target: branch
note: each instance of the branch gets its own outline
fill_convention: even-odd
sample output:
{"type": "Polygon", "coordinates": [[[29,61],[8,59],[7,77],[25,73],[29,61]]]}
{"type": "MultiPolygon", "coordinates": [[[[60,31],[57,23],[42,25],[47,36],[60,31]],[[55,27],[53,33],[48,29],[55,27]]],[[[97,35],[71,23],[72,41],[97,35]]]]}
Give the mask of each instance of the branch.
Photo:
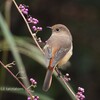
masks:
{"type": "Polygon", "coordinates": [[[34,38],[34,34],[31,29],[25,17],[19,8],[16,2],[14,1],[16,0],[13,0],[13,2],[16,7],[18,11],[21,15],[25,22],[30,33],[33,39],[40,50],[44,55],[44,53],[42,49],[38,43],[35,37],[34,38]]]}
{"type": "Polygon", "coordinates": [[[65,85],[63,86],[65,86],[68,93],[72,99],[73,100],[79,100],[79,98],[77,98],[76,94],[74,92],[71,88],[72,87],[68,84],[68,80],[69,82],[70,78],[68,78],[69,74],[68,76],[64,75],[62,75],[62,74],[56,66],[55,71],[59,78],[61,83],[65,85]]]}
{"type": "Polygon", "coordinates": [[[0,60],[1,65],[14,77],[25,90],[30,96],[32,100],[33,99],[33,95],[31,93],[20,80],[11,72],[7,66],[9,65],[7,64],[8,65],[4,65],[0,60]]]}

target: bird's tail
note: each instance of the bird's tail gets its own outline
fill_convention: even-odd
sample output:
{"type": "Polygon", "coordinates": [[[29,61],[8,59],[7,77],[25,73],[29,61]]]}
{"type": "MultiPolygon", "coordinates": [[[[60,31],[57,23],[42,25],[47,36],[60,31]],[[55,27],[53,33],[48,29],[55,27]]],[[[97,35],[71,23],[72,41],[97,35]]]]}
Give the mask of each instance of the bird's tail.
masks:
{"type": "Polygon", "coordinates": [[[53,71],[49,69],[48,69],[46,73],[45,79],[43,84],[43,88],[41,88],[45,91],[48,91],[49,87],[50,88],[52,80],[52,75],[53,71]]]}

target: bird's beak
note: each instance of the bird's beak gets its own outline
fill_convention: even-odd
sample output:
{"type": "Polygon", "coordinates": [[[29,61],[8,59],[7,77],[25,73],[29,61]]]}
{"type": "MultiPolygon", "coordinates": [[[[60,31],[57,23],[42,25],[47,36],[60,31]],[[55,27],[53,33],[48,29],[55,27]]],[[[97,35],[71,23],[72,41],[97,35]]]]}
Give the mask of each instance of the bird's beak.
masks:
{"type": "Polygon", "coordinates": [[[52,29],[52,27],[48,26],[46,27],[52,29]]]}

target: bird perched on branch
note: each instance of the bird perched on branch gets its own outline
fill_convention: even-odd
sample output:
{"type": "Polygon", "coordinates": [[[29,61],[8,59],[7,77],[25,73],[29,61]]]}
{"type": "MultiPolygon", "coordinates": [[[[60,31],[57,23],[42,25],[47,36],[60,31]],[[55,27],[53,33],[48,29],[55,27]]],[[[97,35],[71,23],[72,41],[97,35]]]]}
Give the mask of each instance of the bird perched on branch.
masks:
{"type": "Polygon", "coordinates": [[[49,87],[50,88],[52,80],[52,76],[53,72],[54,71],[56,67],[62,67],[62,65],[66,64],[71,56],[72,54],[73,45],[72,42],[72,37],[70,32],[66,26],[61,24],[55,24],[57,25],[52,25],[54,26],[48,28],[51,28],[52,32],[52,34],[48,40],[47,41],[45,47],[44,45],[44,50],[46,62],[46,66],[48,67],[44,81],[43,85],[43,89],[44,91],[48,91],[49,87]]]}

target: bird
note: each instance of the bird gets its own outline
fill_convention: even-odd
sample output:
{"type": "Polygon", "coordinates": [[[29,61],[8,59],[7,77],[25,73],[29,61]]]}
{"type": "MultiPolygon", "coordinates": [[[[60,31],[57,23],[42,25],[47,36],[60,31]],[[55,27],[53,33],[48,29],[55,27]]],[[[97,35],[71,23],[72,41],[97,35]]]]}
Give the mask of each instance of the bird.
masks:
{"type": "Polygon", "coordinates": [[[49,27],[52,31],[52,33],[50,37],[46,42],[46,44],[43,49],[45,58],[46,66],[47,66],[47,70],[44,81],[42,89],[44,90],[42,91],[46,91],[44,92],[48,91],[51,85],[52,79],[52,75],[56,67],[59,68],[61,67],[68,62],[68,61],[72,55],[73,48],[72,37],[72,36],[69,30],[65,25],[61,24],[56,24],[54,25],[50,27],[49,27]]]}

